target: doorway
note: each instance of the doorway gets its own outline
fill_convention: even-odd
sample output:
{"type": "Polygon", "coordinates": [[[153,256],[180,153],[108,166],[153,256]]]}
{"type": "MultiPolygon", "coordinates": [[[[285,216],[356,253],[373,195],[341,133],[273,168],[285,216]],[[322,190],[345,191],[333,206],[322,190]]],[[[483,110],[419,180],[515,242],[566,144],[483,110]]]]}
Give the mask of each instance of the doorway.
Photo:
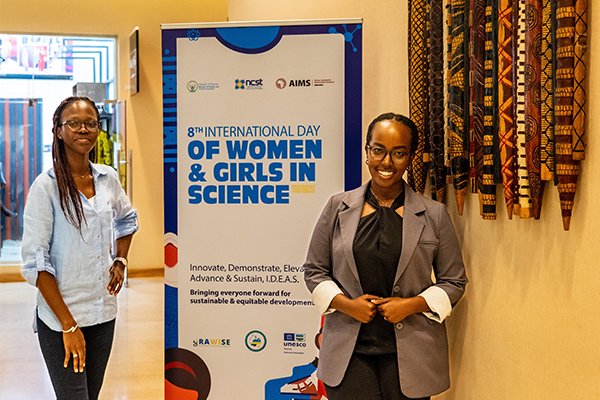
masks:
{"type": "Polygon", "coordinates": [[[52,118],[54,111],[64,98],[74,95],[86,95],[97,103],[101,115],[104,138],[103,154],[109,149],[109,156],[104,157],[118,170],[119,160],[114,160],[112,149],[120,150],[118,130],[125,122],[119,120],[119,110],[124,110],[116,103],[116,37],[85,37],[71,36],[0,34],[0,178],[5,178],[5,183],[0,179],[0,198],[6,208],[3,213],[0,208],[0,237],[2,244],[0,251],[0,267],[21,267],[20,244],[22,236],[22,215],[29,187],[39,174],[52,167],[51,145],[52,141],[52,118]],[[11,216],[7,211],[15,212],[17,216],[11,216]]]}

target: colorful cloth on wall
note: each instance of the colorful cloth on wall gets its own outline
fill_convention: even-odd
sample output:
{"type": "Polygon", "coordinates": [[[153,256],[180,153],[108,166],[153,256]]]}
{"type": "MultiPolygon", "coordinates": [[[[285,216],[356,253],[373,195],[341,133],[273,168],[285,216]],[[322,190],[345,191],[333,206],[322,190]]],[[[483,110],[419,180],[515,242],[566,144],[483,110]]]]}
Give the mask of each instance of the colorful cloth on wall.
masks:
{"type": "MultiPolygon", "coordinates": [[[[471,14],[470,39],[470,75],[469,77],[470,87],[470,179],[471,193],[481,193],[483,182],[483,147],[484,125],[484,98],[485,84],[484,79],[485,45],[486,40],[485,33],[485,0],[470,0],[471,14]]],[[[480,198],[480,203],[481,213],[483,213],[483,205],[480,198]]]]}
{"type": "Polygon", "coordinates": [[[426,28],[427,18],[427,5],[426,0],[409,0],[410,13],[409,60],[409,83],[410,117],[417,127],[419,136],[418,147],[409,170],[409,183],[417,193],[424,193],[427,176],[426,163],[429,157],[426,153],[426,147],[425,132],[428,132],[428,89],[427,46],[427,32],[426,28]]]}
{"type": "Polygon", "coordinates": [[[446,170],[444,156],[444,68],[443,49],[444,45],[443,38],[443,15],[442,0],[429,0],[429,66],[429,127],[430,169],[431,176],[430,185],[432,197],[438,201],[443,203],[446,181],[446,170]]]}
{"type": "Polygon", "coordinates": [[[469,22],[468,11],[464,0],[453,0],[450,4],[450,18],[451,22],[450,33],[452,43],[451,48],[451,63],[449,71],[448,93],[449,97],[449,120],[448,124],[449,146],[449,153],[451,165],[451,171],[453,178],[453,183],[459,214],[462,215],[467,191],[469,172],[469,165],[468,154],[469,148],[468,105],[468,72],[466,60],[467,54],[467,44],[465,40],[469,31],[469,22]]]}
{"type": "Polygon", "coordinates": [[[449,132],[449,126],[450,106],[448,93],[447,89],[449,85],[451,64],[452,44],[452,38],[450,33],[451,25],[451,20],[450,5],[453,0],[444,0],[444,5],[443,9],[445,26],[444,33],[444,85],[444,159],[446,170],[446,185],[453,185],[453,180],[451,171],[450,152],[449,153],[450,146],[449,141],[450,137],[449,132]]]}
{"type": "Polygon", "coordinates": [[[527,25],[525,35],[526,50],[525,57],[525,120],[526,158],[532,208],[532,216],[536,219],[540,218],[544,185],[540,173],[541,127],[541,50],[542,18],[542,0],[526,0],[525,12],[527,25]]]}
{"type": "Polygon", "coordinates": [[[556,12],[556,84],[554,93],[555,115],[555,158],[556,172],[564,229],[569,230],[570,222],[579,171],[579,162],[572,157],[573,149],[573,118],[574,62],[575,4],[575,0],[558,0],[556,12]]]}
{"type": "Polygon", "coordinates": [[[542,49],[541,66],[541,136],[540,159],[540,169],[541,179],[545,181],[554,180],[554,104],[553,100],[554,82],[553,78],[554,74],[553,39],[553,33],[556,29],[553,25],[556,2],[556,0],[543,0],[543,20],[541,42],[542,49]]]}
{"type": "Polygon", "coordinates": [[[540,218],[545,180],[554,179],[560,195],[564,229],[568,229],[579,170],[578,161],[585,158],[585,92],[588,0],[424,0],[410,0],[410,21],[411,117],[425,133],[425,143],[419,142],[422,153],[417,154],[417,162],[424,161],[421,174],[417,163],[411,166],[409,177],[416,189],[422,192],[417,184],[429,177],[432,197],[442,201],[445,184],[453,183],[459,214],[462,214],[467,190],[479,195],[481,216],[486,219],[496,219],[496,184],[501,182],[509,220],[515,213],[522,218],[540,218]],[[442,21],[447,21],[447,32],[441,32],[442,21]],[[421,19],[423,3],[426,9],[425,22],[421,19]],[[423,70],[420,66],[423,56],[428,58],[423,70]]]}
{"type": "Polygon", "coordinates": [[[573,160],[585,160],[585,145],[584,138],[586,130],[586,99],[585,84],[587,72],[587,20],[588,0],[577,0],[576,4],[575,27],[574,85],[573,118],[573,160]]]}
{"type": "Polygon", "coordinates": [[[486,101],[491,102],[486,104],[487,109],[486,113],[486,117],[491,117],[491,121],[484,121],[484,149],[483,172],[483,181],[482,194],[484,206],[483,219],[496,219],[496,205],[497,201],[496,192],[496,185],[502,182],[499,159],[500,160],[499,146],[498,123],[499,114],[498,93],[498,53],[498,0],[490,0],[486,5],[486,65],[486,70],[491,68],[491,93],[488,93],[488,83],[486,80],[486,101]],[[488,10],[491,6],[490,15],[488,15],[488,10]],[[491,104],[491,113],[488,105],[491,104]],[[487,24],[491,21],[491,27],[487,24]]]}
{"type": "Polygon", "coordinates": [[[517,0],[513,5],[513,12],[516,16],[517,26],[517,44],[515,48],[515,52],[516,84],[516,105],[517,149],[517,160],[518,196],[519,214],[521,218],[530,218],[532,214],[532,202],[530,194],[529,178],[527,168],[527,163],[525,117],[526,69],[525,59],[526,47],[526,32],[527,22],[525,10],[526,0],[517,0]]]}
{"type": "Polygon", "coordinates": [[[509,219],[512,219],[513,212],[518,203],[516,186],[517,180],[516,158],[517,158],[515,123],[514,113],[515,109],[513,99],[513,63],[514,45],[513,9],[512,0],[500,0],[499,4],[498,56],[498,97],[499,109],[498,132],[500,140],[500,160],[502,176],[503,191],[509,219]]]}

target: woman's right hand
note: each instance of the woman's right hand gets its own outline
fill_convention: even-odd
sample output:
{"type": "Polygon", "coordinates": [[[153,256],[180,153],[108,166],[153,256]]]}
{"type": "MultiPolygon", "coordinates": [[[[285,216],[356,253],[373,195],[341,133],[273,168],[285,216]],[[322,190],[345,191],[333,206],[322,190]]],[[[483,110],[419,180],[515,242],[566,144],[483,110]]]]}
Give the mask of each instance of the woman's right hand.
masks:
{"type": "Polygon", "coordinates": [[[75,373],[82,373],[85,366],[86,358],[86,349],[84,335],[78,327],[75,331],[67,333],[63,332],[63,338],[65,351],[64,368],[67,368],[71,355],[73,358],[73,367],[75,373]]]}
{"type": "Polygon", "coordinates": [[[371,302],[371,300],[380,299],[380,297],[374,295],[366,294],[354,299],[350,299],[343,294],[339,294],[331,301],[331,307],[346,314],[363,323],[369,323],[374,318],[377,313],[377,305],[371,302]]]}

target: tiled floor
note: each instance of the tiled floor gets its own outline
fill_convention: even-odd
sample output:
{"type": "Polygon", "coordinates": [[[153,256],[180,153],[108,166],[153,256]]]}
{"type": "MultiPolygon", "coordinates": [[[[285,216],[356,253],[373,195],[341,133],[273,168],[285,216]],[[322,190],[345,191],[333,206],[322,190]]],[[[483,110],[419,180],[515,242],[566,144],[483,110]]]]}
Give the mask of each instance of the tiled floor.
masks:
{"type": "MultiPolygon", "coordinates": [[[[163,337],[163,294],[164,286],[162,277],[140,278],[129,278],[129,286],[119,294],[119,310],[115,340],[104,383],[100,396],[100,400],[154,400],[163,399],[163,356],[164,352],[163,337]]],[[[55,398],[37,341],[37,335],[32,332],[32,325],[36,289],[25,283],[0,283],[0,400],[44,400],[55,398]]]]}

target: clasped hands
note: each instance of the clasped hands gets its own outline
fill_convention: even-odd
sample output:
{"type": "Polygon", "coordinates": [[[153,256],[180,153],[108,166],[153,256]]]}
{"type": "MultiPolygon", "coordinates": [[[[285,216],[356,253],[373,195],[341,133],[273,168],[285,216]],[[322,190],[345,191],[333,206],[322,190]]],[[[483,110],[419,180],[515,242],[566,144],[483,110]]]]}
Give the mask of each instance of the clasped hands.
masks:
{"type": "Polygon", "coordinates": [[[344,312],[363,323],[371,322],[377,313],[381,314],[385,320],[391,323],[397,323],[405,319],[406,317],[419,311],[420,302],[426,302],[423,298],[418,296],[410,298],[391,297],[383,298],[374,295],[366,294],[354,299],[350,299],[344,310],[339,310],[344,312]]]}

